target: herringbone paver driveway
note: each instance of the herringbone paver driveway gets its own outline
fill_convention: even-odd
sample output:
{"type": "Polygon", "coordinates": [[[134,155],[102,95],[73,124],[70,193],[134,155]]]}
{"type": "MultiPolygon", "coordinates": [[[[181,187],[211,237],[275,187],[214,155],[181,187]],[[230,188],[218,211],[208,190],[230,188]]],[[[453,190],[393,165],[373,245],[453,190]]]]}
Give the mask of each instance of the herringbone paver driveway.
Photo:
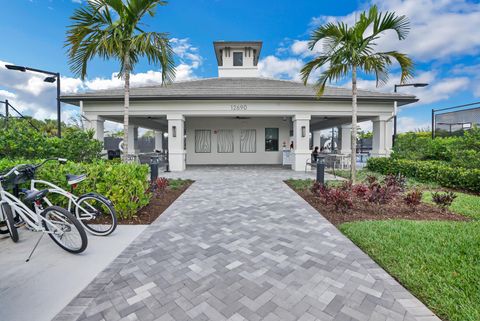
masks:
{"type": "Polygon", "coordinates": [[[287,177],[305,175],[271,167],[198,167],[180,174],[197,180],[177,201],[59,314],[55,320],[287,320],[399,320],[433,321],[437,319],[432,313],[281,181],[287,177]]]}

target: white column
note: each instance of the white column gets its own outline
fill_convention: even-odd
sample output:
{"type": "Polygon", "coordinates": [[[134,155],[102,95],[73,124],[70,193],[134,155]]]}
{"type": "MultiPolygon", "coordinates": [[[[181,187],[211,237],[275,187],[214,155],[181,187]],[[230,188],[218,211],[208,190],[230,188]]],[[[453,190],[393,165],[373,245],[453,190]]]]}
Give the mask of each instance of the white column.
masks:
{"type": "Polygon", "coordinates": [[[131,155],[140,153],[139,152],[138,145],[138,127],[134,125],[129,125],[128,128],[128,154],[132,154],[131,155]]]}
{"type": "Polygon", "coordinates": [[[392,151],[393,141],[393,119],[390,121],[386,122],[386,146],[387,156],[389,156],[390,155],[392,151]]]}
{"type": "Polygon", "coordinates": [[[184,147],[184,124],[185,120],[183,115],[179,114],[167,114],[168,126],[168,152],[170,171],[181,171],[185,170],[186,166],[185,159],[186,153],[184,147]]]}
{"type": "Polygon", "coordinates": [[[85,117],[88,119],[86,126],[87,124],[87,129],[93,129],[95,133],[94,138],[102,142],[103,144],[104,140],[104,120],[101,116],[95,115],[89,115],[85,117]]]}
{"type": "Polygon", "coordinates": [[[339,146],[341,155],[342,154],[351,154],[351,128],[352,130],[351,124],[347,124],[339,127],[338,129],[340,141],[339,146]]]}
{"type": "Polygon", "coordinates": [[[391,128],[391,124],[387,126],[388,122],[387,121],[389,117],[385,116],[380,116],[373,120],[372,119],[373,127],[373,131],[372,150],[371,155],[374,157],[385,157],[389,155],[391,147],[391,129],[387,130],[387,127],[391,128]]]}
{"type": "Polygon", "coordinates": [[[307,160],[309,161],[311,157],[311,152],[309,148],[309,127],[310,123],[311,115],[305,114],[298,114],[293,117],[294,146],[294,160],[292,165],[292,169],[296,171],[304,171],[307,160]]]}
{"type": "Polygon", "coordinates": [[[155,150],[162,151],[163,151],[163,132],[161,131],[155,131],[154,135],[155,139],[155,150]]]}
{"type": "Polygon", "coordinates": [[[321,131],[314,131],[312,132],[313,138],[313,148],[317,147],[321,148],[321,131]]]}

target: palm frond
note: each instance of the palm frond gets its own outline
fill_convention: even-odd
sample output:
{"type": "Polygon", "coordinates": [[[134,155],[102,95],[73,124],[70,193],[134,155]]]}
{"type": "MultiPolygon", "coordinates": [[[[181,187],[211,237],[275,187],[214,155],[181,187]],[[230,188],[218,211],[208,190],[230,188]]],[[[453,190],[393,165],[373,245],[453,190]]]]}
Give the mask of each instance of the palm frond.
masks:
{"type": "Polygon", "coordinates": [[[384,55],[392,57],[399,63],[401,70],[401,83],[405,83],[405,82],[410,79],[414,77],[414,71],[415,67],[413,62],[412,59],[405,54],[397,52],[398,51],[388,51],[390,52],[385,52],[381,54],[384,55]]]}
{"type": "Polygon", "coordinates": [[[348,75],[350,69],[348,65],[342,64],[336,64],[338,65],[331,64],[326,70],[322,72],[317,81],[315,85],[317,92],[317,96],[319,97],[323,95],[327,83],[337,81],[343,78],[348,75]]]}
{"type": "Polygon", "coordinates": [[[164,33],[150,32],[139,34],[132,38],[131,47],[133,52],[148,59],[149,63],[159,65],[161,66],[162,74],[162,83],[171,82],[175,76],[175,68],[174,53],[168,38],[168,35],[164,33]]]}
{"type": "Polygon", "coordinates": [[[302,80],[306,85],[307,83],[309,78],[312,72],[317,69],[325,65],[332,58],[328,56],[319,56],[304,65],[300,72],[302,80]]]}
{"type": "Polygon", "coordinates": [[[313,31],[310,38],[309,44],[309,50],[313,50],[315,46],[318,42],[322,40],[329,41],[337,41],[341,40],[344,36],[344,31],[342,23],[337,24],[331,23],[327,23],[313,31]]]}
{"type": "Polygon", "coordinates": [[[374,21],[373,26],[373,35],[377,35],[385,31],[390,30],[394,30],[397,34],[399,40],[402,40],[406,38],[408,34],[410,29],[410,25],[409,21],[407,17],[403,15],[398,17],[395,12],[386,12],[378,14],[374,21]]]}
{"type": "Polygon", "coordinates": [[[391,63],[390,57],[376,54],[370,55],[364,57],[362,62],[358,67],[362,69],[366,74],[374,74],[376,81],[376,86],[379,87],[385,85],[388,81],[389,77],[388,72],[388,67],[391,63]]]}

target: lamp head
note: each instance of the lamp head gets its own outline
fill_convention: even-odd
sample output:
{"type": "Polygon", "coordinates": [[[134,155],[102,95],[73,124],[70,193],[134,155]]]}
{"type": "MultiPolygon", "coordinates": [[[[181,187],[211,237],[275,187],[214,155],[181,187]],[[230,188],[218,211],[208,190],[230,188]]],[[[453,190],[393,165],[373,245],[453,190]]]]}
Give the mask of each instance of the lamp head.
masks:
{"type": "Polygon", "coordinates": [[[10,70],[14,70],[24,72],[26,71],[26,67],[13,65],[5,65],[6,68],[10,70]]]}
{"type": "Polygon", "coordinates": [[[416,83],[412,86],[417,87],[425,87],[429,85],[428,83],[416,83]]]}
{"type": "Polygon", "coordinates": [[[52,76],[48,76],[50,77],[46,77],[44,80],[44,82],[53,83],[56,81],[56,77],[52,76]]]}

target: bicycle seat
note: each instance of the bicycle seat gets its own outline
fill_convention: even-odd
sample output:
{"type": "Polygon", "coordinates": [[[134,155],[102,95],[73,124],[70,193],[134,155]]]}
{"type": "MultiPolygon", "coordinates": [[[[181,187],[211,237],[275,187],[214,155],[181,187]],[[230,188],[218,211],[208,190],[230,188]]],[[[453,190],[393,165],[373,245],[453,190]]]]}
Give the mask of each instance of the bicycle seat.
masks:
{"type": "Polygon", "coordinates": [[[34,202],[43,198],[47,195],[49,191],[48,189],[37,191],[39,190],[25,190],[21,191],[25,194],[25,198],[22,200],[26,203],[34,202]]]}
{"type": "Polygon", "coordinates": [[[86,174],[78,175],[68,174],[66,175],[67,183],[70,185],[76,184],[86,179],[86,174]]]}

